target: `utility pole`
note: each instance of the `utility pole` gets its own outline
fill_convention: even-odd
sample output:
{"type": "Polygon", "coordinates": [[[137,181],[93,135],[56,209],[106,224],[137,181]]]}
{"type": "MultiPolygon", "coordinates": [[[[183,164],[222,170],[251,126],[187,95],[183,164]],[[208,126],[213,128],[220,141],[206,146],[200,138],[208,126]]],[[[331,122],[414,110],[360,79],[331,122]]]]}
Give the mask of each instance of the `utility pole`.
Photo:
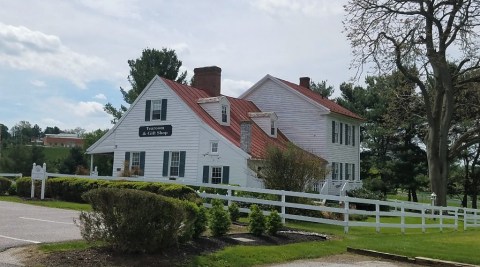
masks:
{"type": "Polygon", "coordinates": [[[1,157],[2,143],[2,136],[3,128],[3,124],[0,123],[0,159],[1,161],[1,157]]]}

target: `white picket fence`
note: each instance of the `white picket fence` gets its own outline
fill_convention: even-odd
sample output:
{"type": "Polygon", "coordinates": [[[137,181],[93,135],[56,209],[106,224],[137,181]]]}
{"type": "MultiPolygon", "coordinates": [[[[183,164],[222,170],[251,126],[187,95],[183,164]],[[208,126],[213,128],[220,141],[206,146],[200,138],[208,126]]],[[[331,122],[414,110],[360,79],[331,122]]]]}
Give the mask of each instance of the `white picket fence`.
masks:
{"type": "Polygon", "coordinates": [[[21,178],[22,177],[22,173],[0,173],[0,177],[17,177],[21,178]]]}
{"type": "MultiPolygon", "coordinates": [[[[197,192],[203,199],[218,199],[225,200],[229,205],[233,200],[243,206],[249,206],[253,204],[268,206],[272,209],[278,207],[284,223],[286,219],[293,220],[326,224],[344,227],[344,232],[348,233],[350,227],[374,227],[378,233],[383,228],[399,228],[403,234],[408,229],[420,229],[424,232],[430,228],[435,228],[441,231],[445,228],[458,229],[459,221],[464,221],[464,229],[480,226],[480,210],[455,207],[443,207],[411,202],[383,201],[348,197],[343,194],[339,196],[320,194],[242,187],[227,185],[184,182],[155,178],[135,177],[86,176],[51,173],[45,172],[46,177],[65,177],[110,180],[117,180],[181,184],[195,187],[202,190],[197,192]],[[355,215],[374,217],[375,222],[352,220],[355,215]],[[298,198],[307,199],[309,204],[302,204],[291,202],[291,198],[298,198]],[[366,204],[376,208],[371,211],[354,208],[362,204],[366,204]],[[334,214],[343,219],[339,220],[326,218],[320,212],[334,214]],[[298,210],[317,212],[315,216],[298,215],[298,210]],[[396,223],[385,222],[385,218],[395,218],[396,223]],[[226,192],[226,194],[204,192],[213,190],[226,192]]],[[[250,213],[249,208],[240,208],[241,212],[250,213]]],[[[271,210],[264,210],[264,214],[269,214],[271,210]]]]}

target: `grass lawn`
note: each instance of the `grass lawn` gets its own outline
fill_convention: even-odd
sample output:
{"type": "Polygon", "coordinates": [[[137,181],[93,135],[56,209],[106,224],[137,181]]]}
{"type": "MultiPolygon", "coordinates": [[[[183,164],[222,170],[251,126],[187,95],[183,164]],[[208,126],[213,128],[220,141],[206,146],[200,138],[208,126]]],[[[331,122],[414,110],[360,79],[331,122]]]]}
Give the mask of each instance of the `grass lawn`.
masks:
{"type": "Polygon", "coordinates": [[[80,211],[87,211],[91,210],[91,208],[90,204],[69,202],[56,200],[45,200],[33,199],[35,200],[21,198],[17,196],[0,196],[0,201],[6,201],[20,203],[46,207],[57,208],[68,209],[80,211]]]}
{"type": "MultiPolygon", "coordinates": [[[[333,237],[332,240],[321,242],[309,242],[275,246],[232,246],[208,255],[196,256],[189,265],[194,266],[250,266],[277,263],[302,259],[317,258],[335,254],[345,253],[348,247],[367,249],[413,257],[419,256],[473,264],[480,264],[480,257],[478,257],[478,248],[480,244],[480,229],[470,229],[463,232],[463,223],[459,223],[458,232],[448,227],[441,232],[437,229],[427,229],[427,233],[422,233],[420,229],[406,229],[406,234],[401,234],[400,229],[382,228],[380,233],[376,233],[375,228],[371,227],[351,227],[348,234],[344,234],[343,227],[305,222],[288,222],[287,226],[292,228],[326,234],[333,237]]],[[[90,210],[90,205],[58,201],[50,201],[28,200],[12,196],[1,196],[0,201],[10,201],[28,204],[59,208],[64,208],[78,210],[90,210]]],[[[68,242],[52,244],[43,244],[39,247],[42,251],[49,252],[86,249],[92,246],[83,241],[68,242]]],[[[383,223],[398,223],[400,218],[382,218],[383,223]]],[[[419,224],[422,220],[418,218],[408,218],[405,223],[419,224]]],[[[428,218],[425,223],[433,223],[428,218]]],[[[374,218],[369,218],[368,221],[374,221],[374,218]]]]}
{"type": "MultiPolygon", "coordinates": [[[[193,261],[193,265],[198,266],[249,266],[289,261],[300,259],[316,258],[336,254],[345,253],[347,247],[369,249],[413,257],[419,256],[473,264],[480,264],[480,257],[478,257],[478,248],[480,244],[480,229],[463,231],[463,230],[444,229],[443,233],[436,229],[427,229],[427,233],[422,233],[420,229],[406,229],[406,234],[401,234],[399,229],[381,229],[381,233],[376,233],[375,228],[359,227],[351,228],[349,234],[344,234],[343,227],[303,222],[288,222],[287,226],[298,229],[327,234],[334,237],[332,241],[320,242],[312,242],[286,245],[282,246],[259,246],[255,247],[243,246],[230,247],[212,254],[198,257],[193,261]]],[[[396,218],[383,220],[385,222],[392,223],[396,222],[396,218]]],[[[420,223],[414,219],[406,223],[420,223]]],[[[458,229],[464,229],[460,223],[458,229]]]]}
{"type": "Polygon", "coordinates": [[[69,154],[70,148],[64,147],[44,147],[44,149],[45,159],[50,162],[54,162],[56,160],[62,160],[66,158],[69,154]]]}

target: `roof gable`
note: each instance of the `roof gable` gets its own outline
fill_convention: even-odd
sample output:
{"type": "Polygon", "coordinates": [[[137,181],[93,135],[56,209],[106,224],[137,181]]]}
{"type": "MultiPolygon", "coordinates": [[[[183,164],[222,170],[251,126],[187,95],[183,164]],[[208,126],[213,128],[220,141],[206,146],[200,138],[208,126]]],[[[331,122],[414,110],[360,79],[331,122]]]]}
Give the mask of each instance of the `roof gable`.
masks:
{"type": "MultiPolygon", "coordinates": [[[[261,112],[260,110],[253,102],[241,99],[225,96],[230,104],[230,126],[224,126],[220,124],[202,108],[199,103],[199,99],[203,99],[211,97],[204,91],[190,86],[177,83],[173,81],[163,78],[161,78],[200,118],[205,123],[211,128],[223,136],[238,148],[240,148],[240,123],[243,121],[251,121],[248,115],[249,112],[261,112]]],[[[270,137],[256,124],[252,122],[251,153],[252,158],[264,158],[268,144],[283,147],[285,147],[289,141],[280,131],[277,138],[270,137]]]]}
{"type": "Polygon", "coordinates": [[[241,95],[240,98],[245,98],[259,88],[268,80],[270,80],[283,87],[298,95],[306,101],[311,103],[315,105],[323,110],[358,120],[365,120],[361,116],[341,106],[333,101],[323,97],[320,95],[309,89],[304,87],[285,80],[280,79],[270,75],[267,75],[241,95]]]}

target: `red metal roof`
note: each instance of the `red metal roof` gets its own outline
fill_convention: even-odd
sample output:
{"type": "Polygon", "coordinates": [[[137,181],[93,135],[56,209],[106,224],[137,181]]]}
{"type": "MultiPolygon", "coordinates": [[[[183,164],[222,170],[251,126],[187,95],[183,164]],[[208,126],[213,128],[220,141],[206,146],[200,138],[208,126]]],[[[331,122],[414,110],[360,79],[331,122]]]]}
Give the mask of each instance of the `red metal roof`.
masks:
{"type": "Polygon", "coordinates": [[[189,86],[177,83],[167,79],[161,78],[203,121],[216,131],[221,134],[231,142],[238,147],[240,147],[240,122],[245,121],[252,121],[251,151],[250,155],[255,159],[261,159],[265,157],[266,148],[270,145],[275,145],[284,148],[289,141],[281,131],[277,131],[277,138],[271,137],[266,133],[248,117],[248,112],[262,112],[253,102],[226,96],[230,104],[230,126],[224,126],[220,124],[203,109],[200,104],[197,103],[198,99],[212,97],[205,92],[206,91],[189,86]]]}
{"type": "Polygon", "coordinates": [[[317,93],[309,89],[299,85],[277,78],[275,78],[295,90],[323,106],[327,108],[332,112],[349,117],[360,120],[366,120],[360,116],[341,106],[333,101],[323,97],[317,93]]]}

